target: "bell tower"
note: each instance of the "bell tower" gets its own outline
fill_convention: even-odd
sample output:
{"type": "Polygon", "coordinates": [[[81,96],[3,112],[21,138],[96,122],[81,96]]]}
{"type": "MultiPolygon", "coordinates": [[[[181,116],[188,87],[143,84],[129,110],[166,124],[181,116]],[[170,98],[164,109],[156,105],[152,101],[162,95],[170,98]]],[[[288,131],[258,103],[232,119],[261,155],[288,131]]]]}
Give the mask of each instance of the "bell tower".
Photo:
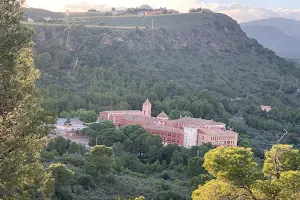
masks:
{"type": "Polygon", "coordinates": [[[144,116],[151,117],[151,108],[152,106],[149,100],[147,99],[143,104],[143,106],[142,111],[144,116]]]}

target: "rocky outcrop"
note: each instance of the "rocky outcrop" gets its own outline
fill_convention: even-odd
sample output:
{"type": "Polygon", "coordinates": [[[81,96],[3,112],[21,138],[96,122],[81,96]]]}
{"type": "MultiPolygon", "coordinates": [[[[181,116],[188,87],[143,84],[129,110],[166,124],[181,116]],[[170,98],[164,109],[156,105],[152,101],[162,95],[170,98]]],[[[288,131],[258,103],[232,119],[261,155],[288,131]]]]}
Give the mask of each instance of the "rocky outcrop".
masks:
{"type": "MultiPolygon", "coordinates": [[[[197,49],[206,50],[213,49],[220,53],[233,53],[237,54],[255,44],[250,40],[240,28],[236,22],[227,17],[216,14],[216,16],[210,18],[206,17],[203,18],[199,17],[199,21],[187,29],[182,29],[181,31],[169,29],[168,27],[151,29],[135,28],[131,29],[99,28],[90,29],[82,27],[75,27],[69,28],[53,27],[52,38],[56,40],[59,44],[64,45],[67,50],[73,51],[80,46],[82,42],[95,38],[95,36],[91,37],[90,34],[97,34],[98,40],[98,45],[104,48],[116,45],[123,45],[127,46],[128,50],[135,51],[152,51],[158,48],[162,50],[171,49],[175,50],[186,49],[197,49]],[[79,31],[82,34],[78,34],[79,31]]],[[[45,31],[40,27],[36,29],[38,33],[36,40],[45,40],[45,31]]]]}

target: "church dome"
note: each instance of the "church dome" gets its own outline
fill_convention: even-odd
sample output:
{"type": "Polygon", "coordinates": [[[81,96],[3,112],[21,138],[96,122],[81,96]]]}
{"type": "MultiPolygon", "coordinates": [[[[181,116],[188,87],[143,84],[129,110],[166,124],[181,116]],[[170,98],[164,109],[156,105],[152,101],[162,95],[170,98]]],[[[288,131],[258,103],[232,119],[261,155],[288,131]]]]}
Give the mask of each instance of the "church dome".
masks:
{"type": "Polygon", "coordinates": [[[157,118],[164,119],[168,119],[169,117],[168,118],[167,113],[166,115],[164,111],[160,113],[157,117],[157,118]]]}

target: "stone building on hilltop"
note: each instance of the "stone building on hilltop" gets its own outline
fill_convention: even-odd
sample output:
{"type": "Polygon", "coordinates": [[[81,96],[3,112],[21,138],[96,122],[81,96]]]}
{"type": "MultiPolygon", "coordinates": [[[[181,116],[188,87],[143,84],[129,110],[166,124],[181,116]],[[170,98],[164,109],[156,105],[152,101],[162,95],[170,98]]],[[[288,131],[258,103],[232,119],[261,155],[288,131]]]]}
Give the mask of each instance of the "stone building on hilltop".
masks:
{"type": "Polygon", "coordinates": [[[166,113],[162,112],[156,117],[151,117],[151,113],[152,105],[148,99],[143,103],[142,111],[138,110],[130,110],[108,111],[104,111],[99,113],[99,120],[109,120],[113,122],[116,127],[120,127],[125,126],[131,124],[139,124],[145,128],[150,134],[157,135],[161,137],[164,144],[177,144],[189,148],[193,146],[199,146],[206,143],[210,143],[217,146],[237,146],[238,137],[238,133],[231,130],[226,130],[226,124],[220,122],[216,122],[212,120],[208,120],[199,118],[181,117],[175,120],[170,120],[166,113]]]}

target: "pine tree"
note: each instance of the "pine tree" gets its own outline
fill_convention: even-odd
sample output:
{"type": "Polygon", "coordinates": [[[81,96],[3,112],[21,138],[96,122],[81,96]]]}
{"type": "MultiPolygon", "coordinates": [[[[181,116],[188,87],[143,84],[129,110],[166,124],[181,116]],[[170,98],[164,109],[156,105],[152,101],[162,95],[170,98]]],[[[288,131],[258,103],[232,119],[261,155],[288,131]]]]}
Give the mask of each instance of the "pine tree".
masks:
{"type": "Polygon", "coordinates": [[[44,168],[38,159],[40,151],[45,145],[45,138],[46,134],[49,130],[46,119],[48,119],[42,111],[40,106],[41,100],[39,93],[35,85],[35,80],[39,77],[39,73],[34,67],[32,56],[32,52],[34,31],[21,23],[23,13],[21,7],[23,0],[2,0],[0,3],[0,199],[50,199],[53,191],[53,181],[50,174],[46,173],[44,168]]]}

